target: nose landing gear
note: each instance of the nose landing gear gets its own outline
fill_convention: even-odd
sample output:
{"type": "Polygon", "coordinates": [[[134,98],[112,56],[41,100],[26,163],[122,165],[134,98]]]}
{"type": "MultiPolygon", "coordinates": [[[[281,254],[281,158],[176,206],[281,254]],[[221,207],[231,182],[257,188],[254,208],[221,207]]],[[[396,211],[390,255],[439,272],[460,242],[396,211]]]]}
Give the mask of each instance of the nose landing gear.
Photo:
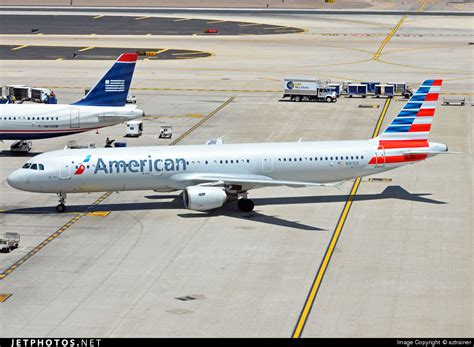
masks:
{"type": "Polygon", "coordinates": [[[59,193],[57,194],[59,198],[59,203],[56,207],[56,211],[59,213],[61,213],[65,212],[66,208],[65,204],[66,198],[67,197],[66,193],[59,193]]]}

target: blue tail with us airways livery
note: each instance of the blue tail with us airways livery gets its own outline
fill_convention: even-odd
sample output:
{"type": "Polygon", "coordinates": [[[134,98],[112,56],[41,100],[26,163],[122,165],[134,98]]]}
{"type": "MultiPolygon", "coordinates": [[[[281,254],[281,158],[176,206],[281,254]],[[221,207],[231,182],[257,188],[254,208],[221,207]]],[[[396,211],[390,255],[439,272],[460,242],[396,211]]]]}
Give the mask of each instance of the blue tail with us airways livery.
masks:
{"type": "Polygon", "coordinates": [[[137,53],[124,53],[119,57],[111,68],[107,72],[87,94],[84,98],[77,102],[72,104],[78,106],[101,106],[120,107],[125,105],[135,66],[138,55],[137,53]]]}

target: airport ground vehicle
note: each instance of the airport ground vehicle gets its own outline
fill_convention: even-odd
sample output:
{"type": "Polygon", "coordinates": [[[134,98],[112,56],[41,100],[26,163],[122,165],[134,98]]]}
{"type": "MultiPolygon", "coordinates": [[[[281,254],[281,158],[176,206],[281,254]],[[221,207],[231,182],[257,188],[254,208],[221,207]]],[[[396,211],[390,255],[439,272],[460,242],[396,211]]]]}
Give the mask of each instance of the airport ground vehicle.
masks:
{"type": "Polygon", "coordinates": [[[27,141],[20,140],[16,141],[11,145],[10,150],[13,152],[26,153],[30,151],[32,147],[32,141],[27,141]]]}
{"type": "Polygon", "coordinates": [[[137,102],[137,100],[135,95],[127,95],[126,102],[127,103],[131,103],[136,104],[137,102]]]}
{"type": "Polygon", "coordinates": [[[172,127],[170,126],[162,126],[160,130],[159,138],[171,138],[172,136],[172,127]]]}
{"type": "Polygon", "coordinates": [[[159,146],[120,148],[100,148],[54,151],[41,154],[30,159],[20,168],[11,173],[7,179],[9,185],[20,190],[44,193],[56,193],[59,197],[58,212],[64,212],[67,193],[114,191],[152,190],[160,192],[183,190],[183,201],[186,208],[199,211],[205,211],[219,208],[229,201],[237,200],[240,211],[251,212],[255,205],[248,197],[248,192],[253,189],[269,186],[282,186],[299,187],[337,185],[343,181],[382,172],[424,160],[435,155],[448,153],[448,145],[427,141],[429,135],[442,80],[426,80],[382,133],[375,138],[364,140],[324,141],[277,143],[215,144],[211,141],[201,145],[159,146]]]}
{"type": "Polygon", "coordinates": [[[134,120],[126,123],[127,129],[125,136],[128,137],[138,137],[142,135],[143,129],[143,121],[139,120],[134,120]]]}
{"type": "Polygon", "coordinates": [[[12,250],[18,248],[20,239],[20,235],[18,233],[10,232],[6,232],[2,238],[0,238],[0,252],[4,252],[8,253],[12,250]]]}
{"type": "Polygon", "coordinates": [[[303,101],[314,101],[337,102],[337,95],[336,91],[327,85],[321,83],[320,81],[312,79],[285,79],[283,87],[284,91],[283,98],[289,97],[292,101],[298,102],[303,101]]]}
{"type": "Polygon", "coordinates": [[[464,97],[444,97],[443,100],[443,105],[453,105],[464,106],[466,98],[464,97]]]}

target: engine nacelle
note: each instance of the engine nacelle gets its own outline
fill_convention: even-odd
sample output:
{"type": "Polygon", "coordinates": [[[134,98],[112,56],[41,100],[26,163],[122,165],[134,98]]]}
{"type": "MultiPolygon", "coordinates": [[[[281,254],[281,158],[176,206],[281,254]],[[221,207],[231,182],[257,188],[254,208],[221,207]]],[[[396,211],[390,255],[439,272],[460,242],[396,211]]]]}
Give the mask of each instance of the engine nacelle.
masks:
{"type": "Polygon", "coordinates": [[[184,205],[187,209],[199,211],[204,211],[211,210],[217,208],[222,207],[228,197],[223,187],[192,186],[185,188],[183,195],[183,199],[184,205]]]}

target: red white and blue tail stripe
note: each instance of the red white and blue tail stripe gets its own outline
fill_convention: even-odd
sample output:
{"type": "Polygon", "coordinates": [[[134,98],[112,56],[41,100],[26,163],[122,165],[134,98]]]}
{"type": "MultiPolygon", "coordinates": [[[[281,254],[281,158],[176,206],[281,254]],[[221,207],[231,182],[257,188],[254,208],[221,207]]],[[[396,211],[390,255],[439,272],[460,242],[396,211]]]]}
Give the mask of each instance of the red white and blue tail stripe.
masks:
{"type": "Polygon", "coordinates": [[[442,80],[436,79],[424,81],[382,134],[374,139],[377,143],[378,154],[370,160],[369,164],[380,166],[380,163],[397,165],[426,159],[430,152],[430,145],[428,138],[440,91],[442,80]]]}
{"type": "Polygon", "coordinates": [[[392,122],[378,138],[379,140],[400,141],[416,141],[423,140],[427,141],[435,111],[437,101],[439,96],[442,80],[426,80],[416,91],[403,108],[393,120],[392,122]]]}

